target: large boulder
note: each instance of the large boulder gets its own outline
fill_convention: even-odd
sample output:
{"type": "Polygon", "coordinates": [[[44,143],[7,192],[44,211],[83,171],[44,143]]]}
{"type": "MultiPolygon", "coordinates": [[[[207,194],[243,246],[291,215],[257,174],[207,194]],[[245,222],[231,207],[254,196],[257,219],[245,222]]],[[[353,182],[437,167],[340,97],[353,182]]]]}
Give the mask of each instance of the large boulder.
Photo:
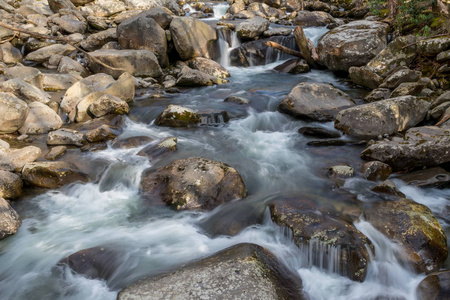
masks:
{"type": "Polygon", "coordinates": [[[420,41],[417,43],[417,47],[418,53],[422,54],[426,56],[435,56],[440,53],[446,50],[450,49],[450,38],[448,37],[436,37],[438,38],[427,39],[420,41]]]}
{"type": "Polygon", "coordinates": [[[119,43],[123,49],[143,49],[152,51],[156,56],[161,67],[165,68],[168,64],[167,47],[167,42],[165,30],[159,26],[158,22],[153,18],[154,14],[151,9],[150,11],[145,11],[137,15],[122,22],[117,28],[117,35],[119,43]]]}
{"type": "Polygon", "coordinates": [[[245,39],[253,39],[259,36],[265,31],[267,30],[270,24],[270,22],[266,19],[259,17],[254,17],[256,18],[249,19],[240,23],[236,28],[236,32],[238,36],[239,37],[245,39]]]}
{"type": "Polygon", "coordinates": [[[320,83],[314,83],[304,82],[295,86],[285,99],[281,101],[278,107],[278,110],[293,116],[297,118],[308,119],[319,121],[332,121],[336,115],[340,110],[355,104],[351,98],[346,94],[330,84],[320,83]]]}
{"type": "Polygon", "coordinates": [[[192,210],[196,209],[209,210],[230,201],[240,199],[246,196],[247,192],[245,185],[240,175],[235,169],[224,163],[202,158],[193,158],[179,159],[167,166],[156,170],[148,170],[144,172],[141,182],[141,193],[145,198],[154,199],[160,199],[169,205],[179,210],[186,209],[192,210]]]}
{"type": "Polygon", "coordinates": [[[394,201],[385,201],[376,203],[367,207],[364,212],[365,219],[372,224],[375,228],[398,244],[401,248],[400,254],[404,260],[414,267],[416,271],[421,272],[430,273],[439,270],[446,259],[448,254],[447,245],[447,238],[441,226],[428,207],[408,199],[402,199],[394,201]]]}
{"type": "Polygon", "coordinates": [[[105,73],[117,78],[122,74],[126,72],[134,76],[151,77],[159,77],[163,74],[161,68],[155,55],[151,51],[145,50],[116,50],[110,49],[108,50],[97,50],[90,53],[90,56],[95,58],[95,60],[91,59],[90,58],[88,68],[94,73],[105,73]],[[97,60],[109,66],[108,68],[97,62],[97,60]]]}
{"type": "Polygon", "coordinates": [[[44,104],[38,102],[34,102],[29,104],[30,111],[23,125],[18,131],[22,134],[39,134],[46,133],[50,131],[59,129],[62,126],[63,122],[59,115],[52,109],[48,106],[44,104]]]}
{"type": "Polygon", "coordinates": [[[217,34],[215,30],[205,23],[189,16],[184,18],[174,18],[170,24],[170,30],[175,47],[182,60],[188,60],[197,57],[211,58],[208,50],[212,47],[212,43],[217,39],[217,34]]]}
{"type": "Polygon", "coordinates": [[[22,222],[19,216],[16,211],[12,208],[6,200],[0,197],[0,240],[5,238],[16,233],[22,222]]]}
{"type": "Polygon", "coordinates": [[[1,198],[10,199],[14,199],[19,197],[22,193],[22,188],[23,184],[21,179],[20,176],[14,173],[6,171],[0,170],[0,196],[1,198]]]}
{"type": "Polygon", "coordinates": [[[403,36],[397,38],[393,41],[384,49],[380,52],[372,59],[368,62],[366,67],[371,71],[379,75],[379,76],[386,77],[390,73],[396,69],[401,66],[407,66],[413,61],[417,54],[416,37],[412,36],[403,36]]]}
{"type": "Polygon", "coordinates": [[[418,300],[443,300],[450,299],[450,270],[445,270],[443,271],[436,272],[429,275],[424,279],[420,283],[417,287],[416,292],[418,300]]]}
{"type": "Polygon", "coordinates": [[[9,68],[4,70],[4,76],[8,79],[21,79],[26,82],[42,90],[43,88],[43,76],[39,69],[30,67],[22,66],[17,66],[15,67],[9,68]]]}
{"type": "Polygon", "coordinates": [[[299,11],[296,16],[292,21],[294,25],[299,25],[303,27],[311,27],[326,26],[330,24],[335,22],[334,18],[329,14],[325,12],[321,11],[299,11]]]}
{"type": "Polygon", "coordinates": [[[26,103],[13,95],[9,93],[0,93],[0,112],[1,110],[0,119],[0,134],[12,133],[18,130],[24,123],[29,112],[29,109],[26,103]]]}
{"type": "Polygon", "coordinates": [[[425,126],[423,127],[418,127],[407,130],[404,137],[394,137],[390,140],[377,141],[376,143],[369,145],[361,154],[361,158],[369,160],[378,160],[387,163],[396,171],[403,170],[409,170],[417,167],[432,166],[450,162],[450,151],[447,149],[450,142],[450,128],[441,128],[433,126],[425,126]]]}
{"type": "Polygon", "coordinates": [[[21,171],[24,165],[30,162],[34,162],[36,160],[41,156],[42,152],[40,148],[35,146],[29,146],[19,149],[10,149],[7,154],[7,155],[0,158],[0,170],[19,172],[21,171]]]}
{"type": "Polygon", "coordinates": [[[370,260],[369,249],[373,249],[370,240],[355,228],[352,223],[341,218],[336,214],[329,211],[324,211],[320,204],[313,200],[302,197],[292,197],[284,199],[276,200],[270,204],[270,212],[272,220],[280,226],[287,227],[292,231],[295,244],[305,253],[309,263],[332,271],[348,277],[353,280],[359,281],[363,281],[367,272],[367,266],[370,260]],[[335,252],[338,256],[335,262],[328,259],[337,248],[341,251],[335,252]]]}
{"type": "Polygon", "coordinates": [[[70,45],[55,44],[53,45],[47,46],[39,49],[28,54],[24,59],[30,61],[34,62],[41,63],[48,61],[52,56],[57,55],[61,55],[65,56],[68,55],[74,51],[75,49],[74,47],[70,45]]]}
{"type": "Polygon", "coordinates": [[[301,280],[276,259],[274,255],[263,247],[252,244],[238,244],[207,258],[191,263],[171,272],[143,279],[122,290],[118,295],[118,300],[145,299],[192,299],[259,299],[263,300],[272,299],[305,299],[302,293],[301,280]]]}
{"type": "Polygon", "coordinates": [[[28,184],[36,187],[45,188],[57,188],[67,184],[79,181],[86,182],[88,181],[88,176],[82,172],[72,163],[63,161],[47,161],[43,162],[38,162],[28,163],[23,167],[22,174],[24,181],[28,184]]]}
{"type": "Polygon", "coordinates": [[[368,21],[362,21],[355,21],[338,27],[326,33],[319,41],[317,49],[320,62],[331,70],[338,71],[348,71],[351,66],[362,66],[366,64],[387,46],[387,41],[388,25],[380,22],[368,21]]]}
{"type": "Polygon", "coordinates": [[[5,92],[11,93],[27,102],[27,103],[38,102],[45,104],[48,104],[51,100],[50,95],[38,88],[28,83],[21,79],[17,78],[15,79],[11,79],[0,84],[0,88],[5,92]]]}
{"type": "Polygon", "coordinates": [[[379,101],[367,104],[352,107],[340,111],[336,117],[335,124],[335,128],[343,131],[348,135],[361,138],[374,138],[380,135],[391,134],[409,129],[417,124],[425,118],[429,108],[429,103],[413,96],[403,96],[379,101]]]}

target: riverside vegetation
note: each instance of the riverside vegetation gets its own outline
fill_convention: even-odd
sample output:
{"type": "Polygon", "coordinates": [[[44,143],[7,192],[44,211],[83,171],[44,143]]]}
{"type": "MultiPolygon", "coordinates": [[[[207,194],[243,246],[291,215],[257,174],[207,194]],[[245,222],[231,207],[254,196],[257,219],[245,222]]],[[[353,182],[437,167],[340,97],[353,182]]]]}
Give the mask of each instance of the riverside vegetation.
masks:
{"type": "Polygon", "coordinates": [[[388,299],[448,299],[450,282],[447,235],[450,231],[450,31],[448,1],[362,1],[234,0],[212,3],[178,0],[0,0],[0,298],[5,299],[388,299]]]}

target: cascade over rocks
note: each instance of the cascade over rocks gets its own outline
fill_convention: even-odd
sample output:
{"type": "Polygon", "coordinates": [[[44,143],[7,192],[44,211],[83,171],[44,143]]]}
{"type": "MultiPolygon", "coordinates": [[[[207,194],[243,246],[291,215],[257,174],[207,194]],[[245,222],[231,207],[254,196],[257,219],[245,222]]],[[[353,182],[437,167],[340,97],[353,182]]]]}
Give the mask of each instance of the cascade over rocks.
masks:
{"type": "Polygon", "coordinates": [[[429,103],[413,96],[404,96],[356,106],[342,110],[337,115],[335,121],[335,127],[349,135],[360,138],[374,138],[380,135],[391,134],[409,129],[417,124],[424,119],[429,109],[429,103]]]}
{"type": "Polygon", "coordinates": [[[294,237],[294,241],[300,249],[311,249],[312,253],[309,258],[311,264],[328,269],[333,269],[333,271],[357,281],[363,281],[367,272],[367,265],[370,260],[368,249],[372,248],[370,240],[360,232],[349,222],[329,212],[321,211],[321,206],[314,201],[306,198],[298,197],[273,201],[269,206],[272,220],[277,224],[291,229],[294,237]],[[337,261],[333,262],[338,266],[328,265],[329,262],[322,256],[331,255],[331,251],[336,251],[336,247],[340,249],[337,253],[337,261]],[[323,254],[320,249],[325,249],[323,254]]]}
{"type": "Polygon", "coordinates": [[[182,60],[188,60],[197,57],[211,58],[209,50],[212,46],[213,41],[217,40],[217,32],[207,24],[192,17],[183,17],[185,18],[175,17],[170,24],[170,30],[175,48],[182,60]]]}
{"type": "Polygon", "coordinates": [[[380,22],[368,21],[355,21],[338,27],[326,33],[319,41],[317,49],[320,62],[332,71],[348,71],[351,66],[362,66],[366,64],[386,47],[387,41],[388,25],[380,22]]]}
{"type": "Polygon", "coordinates": [[[365,218],[378,230],[389,238],[399,244],[403,251],[400,251],[402,258],[414,267],[416,271],[421,272],[430,273],[439,270],[447,257],[448,252],[447,247],[447,238],[441,226],[428,207],[408,199],[402,199],[394,201],[388,201],[378,202],[368,207],[364,212],[365,218]]]}
{"type": "Polygon", "coordinates": [[[291,115],[297,118],[306,119],[310,119],[318,121],[331,121],[341,109],[354,105],[354,101],[346,94],[330,84],[320,83],[314,83],[304,82],[295,86],[285,99],[280,103],[277,109],[281,112],[291,115]]]}
{"type": "Polygon", "coordinates": [[[206,299],[233,299],[242,298],[266,300],[273,299],[307,299],[299,292],[302,288],[301,280],[276,259],[274,255],[263,247],[253,244],[238,244],[209,257],[186,265],[174,271],[142,279],[119,292],[117,300],[162,298],[167,299],[179,297],[185,299],[191,298],[206,299]]]}
{"type": "Polygon", "coordinates": [[[243,198],[248,194],[244,183],[239,173],[233,168],[226,164],[204,158],[193,157],[193,158],[180,159],[175,161],[169,165],[156,170],[149,169],[143,173],[142,177],[140,190],[143,197],[150,200],[159,199],[178,210],[210,210],[224,203],[243,198]]]}
{"type": "Polygon", "coordinates": [[[448,147],[450,140],[450,128],[441,128],[434,126],[425,126],[412,128],[406,131],[404,137],[394,137],[390,140],[386,140],[378,141],[368,146],[361,154],[362,158],[368,160],[378,160],[388,164],[396,171],[413,169],[417,167],[434,166],[445,163],[450,162],[450,151],[448,151],[448,147]]]}

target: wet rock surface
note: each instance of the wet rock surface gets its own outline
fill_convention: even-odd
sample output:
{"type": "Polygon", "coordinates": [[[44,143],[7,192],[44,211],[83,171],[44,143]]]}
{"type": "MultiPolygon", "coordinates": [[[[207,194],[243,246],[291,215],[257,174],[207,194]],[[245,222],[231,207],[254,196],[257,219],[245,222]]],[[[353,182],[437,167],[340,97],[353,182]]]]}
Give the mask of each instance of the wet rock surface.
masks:
{"type": "Polygon", "coordinates": [[[298,292],[301,288],[301,281],[290,273],[283,265],[278,262],[274,255],[264,248],[253,244],[239,244],[207,258],[191,263],[172,272],[143,279],[119,292],[118,299],[151,298],[155,297],[170,298],[178,297],[183,298],[195,297],[204,298],[240,298],[244,296],[247,299],[305,299],[298,292]]]}
{"type": "Polygon", "coordinates": [[[450,298],[450,270],[444,270],[428,275],[425,279],[421,281],[417,288],[417,296],[419,300],[442,300],[450,298]]]}
{"type": "Polygon", "coordinates": [[[27,184],[37,187],[46,188],[57,188],[67,184],[79,181],[84,182],[88,182],[88,176],[82,172],[72,163],[61,161],[54,162],[39,162],[29,163],[24,166],[22,173],[24,179],[27,184]]]}
{"type": "Polygon", "coordinates": [[[147,170],[142,177],[140,191],[144,198],[151,199],[159,199],[163,201],[167,204],[179,210],[187,209],[191,210],[196,209],[209,210],[221,204],[246,197],[247,191],[244,183],[238,172],[233,168],[223,163],[203,158],[188,158],[177,160],[165,167],[155,170],[147,170]]]}

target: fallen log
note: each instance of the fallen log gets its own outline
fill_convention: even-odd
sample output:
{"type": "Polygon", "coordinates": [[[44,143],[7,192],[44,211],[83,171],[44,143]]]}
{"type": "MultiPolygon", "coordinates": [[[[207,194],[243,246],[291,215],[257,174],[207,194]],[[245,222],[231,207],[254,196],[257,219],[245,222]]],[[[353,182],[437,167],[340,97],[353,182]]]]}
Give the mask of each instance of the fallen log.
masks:
{"type": "Polygon", "coordinates": [[[277,49],[290,55],[295,56],[300,58],[304,58],[304,57],[301,52],[296,51],[281,45],[277,43],[271,41],[267,41],[265,44],[270,47],[277,49]]]}
{"type": "Polygon", "coordinates": [[[317,67],[317,63],[316,62],[312,56],[310,46],[308,40],[305,35],[302,27],[301,26],[297,26],[294,30],[294,37],[299,48],[304,58],[311,67],[317,67]]]}

